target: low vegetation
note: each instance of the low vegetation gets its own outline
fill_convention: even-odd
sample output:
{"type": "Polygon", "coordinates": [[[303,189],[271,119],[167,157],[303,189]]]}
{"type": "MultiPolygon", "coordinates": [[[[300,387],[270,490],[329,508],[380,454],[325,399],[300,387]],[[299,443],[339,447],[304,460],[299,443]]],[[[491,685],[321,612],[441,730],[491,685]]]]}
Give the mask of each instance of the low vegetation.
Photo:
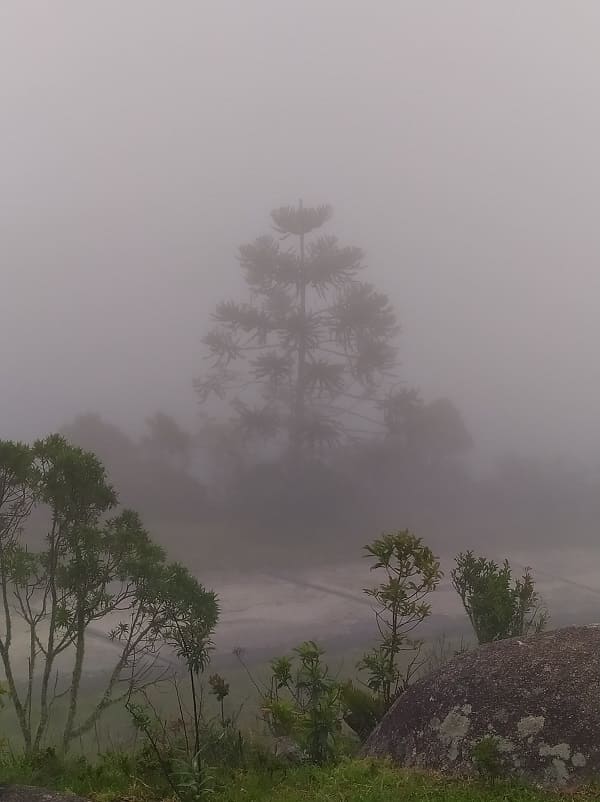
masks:
{"type": "MultiPolygon", "coordinates": [[[[450,780],[421,773],[401,771],[384,762],[365,760],[344,760],[333,766],[267,767],[257,766],[231,772],[207,798],[217,802],[489,802],[547,802],[565,800],[567,796],[502,782],[450,780]]],[[[45,752],[35,760],[5,757],[0,764],[0,778],[2,782],[43,786],[61,791],[72,792],[100,802],[150,802],[162,796],[172,798],[172,792],[161,780],[156,768],[142,755],[136,758],[121,754],[102,754],[94,765],[82,758],[62,761],[52,752],[45,752]]],[[[592,788],[581,790],[576,797],[583,802],[591,802],[599,799],[598,790],[592,788]]]]}
{"type": "MultiPolygon", "coordinates": [[[[0,759],[0,783],[21,783],[71,791],[102,800],[121,799],[234,800],[388,800],[400,798],[413,800],[542,799],[534,791],[497,785],[500,771],[492,743],[481,743],[476,760],[484,785],[458,783],[396,770],[389,765],[355,759],[361,743],[414,679],[453,654],[447,647],[429,655],[416,631],[431,613],[430,598],[443,576],[439,560],[423,541],[407,530],[386,532],[363,549],[380,581],[364,591],[374,605],[374,643],[359,660],[351,677],[332,674],[324,649],[312,640],[271,661],[266,676],[255,676],[240,650],[236,655],[256,691],[257,725],[251,733],[240,727],[239,712],[231,708],[229,679],[211,670],[212,634],[218,618],[217,598],[179,564],[169,563],[163,550],[152,542],[136,512],[119,509],[117,496],[98,458],[55,434],[30,446],[0,441],[0,655],[6,680],[0,697],[13,707],[22,744],[5,741],[0,759]],[[84,754],[82,737],[115,707],[128,716],[131,739],[129,746],[103,753],[99,738],[94,759],[84,754]],[[99,626],[115,650],[115,661],[95,698],[82,701],[88,640],[99,626]],[[161,709],[156,692],[159,687],[169,692],[175,716],[161,709]],[[14,647],[18,632],[27,634],[25,659],[14,647]],[[59,737],[53,743],[49,726],[51,718],[59,737]],[[82,754],[71,755],[77,742],[82,754]]],[[[458,556],[452,578],[479,642],[528,633],[545,625],[545,616],[530,573],[513,583],[510,567],[468,554],[458,556]]]]}

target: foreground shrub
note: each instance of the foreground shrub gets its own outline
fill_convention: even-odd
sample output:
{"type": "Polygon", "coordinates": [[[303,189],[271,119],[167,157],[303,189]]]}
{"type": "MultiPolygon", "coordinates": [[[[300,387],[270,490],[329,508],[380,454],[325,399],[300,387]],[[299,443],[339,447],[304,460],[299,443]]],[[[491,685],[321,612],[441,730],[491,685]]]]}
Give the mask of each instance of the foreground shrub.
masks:
{"type": "Polygon", "coordinates": [[[476,557],[472,551],[459,554],[456,558],[456,565],[451,574],[452,583],[462,602],[479,644],[515,637],[523,637],[533,632],[540,632],[546,626],[548,615],[541,599],[535,588],[535,582],[529,569],[525,570],[522,577],[514,579],[510,563],[506,559],[501,566],[494,562],[483,557],[476,557]]]}

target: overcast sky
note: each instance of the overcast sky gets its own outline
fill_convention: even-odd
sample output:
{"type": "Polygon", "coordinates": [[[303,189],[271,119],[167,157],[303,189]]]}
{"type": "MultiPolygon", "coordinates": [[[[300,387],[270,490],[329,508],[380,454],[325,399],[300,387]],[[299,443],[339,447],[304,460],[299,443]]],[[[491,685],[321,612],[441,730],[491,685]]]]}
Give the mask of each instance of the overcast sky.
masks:
{"type": "Polygon", "coordinates": [[[391,295],[403,323],[402,354],[405,379],[420,386],[426,396],[447,395],[456,400],[481,446],[600,454],[600,157],[600,4],[594,0],[304,0],[86,0],[1,0],[0,5],[0,437],[26,437],[47,432],[82,411],[96,411],[127,427],[159,408],[191,421],[196,405],[190,381],[202,366],[200,340],[216,300],[241,293],[236,247],[269,229],[269,209],[302,198],[306,204],[331,202],[336,215],[330,229],[367,251],[371,279],[391,295]]]}

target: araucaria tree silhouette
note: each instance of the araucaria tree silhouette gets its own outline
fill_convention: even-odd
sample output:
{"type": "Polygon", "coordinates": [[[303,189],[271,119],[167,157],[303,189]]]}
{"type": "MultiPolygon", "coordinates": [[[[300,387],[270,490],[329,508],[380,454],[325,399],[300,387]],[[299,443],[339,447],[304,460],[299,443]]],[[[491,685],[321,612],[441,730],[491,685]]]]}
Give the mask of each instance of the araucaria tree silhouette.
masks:
{"type": "Polygon", "coordinates": [[[360,279],[364,254],[358,247],[340,246],[336,237],[320,232],[332,215],[331,206],[305,207],[301,203],[296,207],[283,207],[271,212],[276,236],[264,236],[240,248],[240,260],[250,297],[244,302],[225,301],[218,305],[213,317],[216,325],[203,339],[212,363],[211,369],[194,383],[202,403],[214,395],[230,404],[244,438],[272,438],[296,457],[317,453],[336,445],[357,431],[357,418],[366,434],[376,426],[384,427],[382,399],[397,380],[393,372],[397,362],[394,341],[400,329],[388,297],[360,279]]]}

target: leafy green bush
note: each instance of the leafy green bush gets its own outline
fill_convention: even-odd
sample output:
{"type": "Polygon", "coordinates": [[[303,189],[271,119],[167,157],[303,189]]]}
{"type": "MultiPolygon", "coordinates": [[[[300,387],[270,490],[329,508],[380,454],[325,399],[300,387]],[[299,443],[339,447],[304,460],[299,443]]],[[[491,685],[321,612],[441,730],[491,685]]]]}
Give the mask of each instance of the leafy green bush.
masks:
{"type": "Polygon", "coordinates": [[[479,774],[489,780],[496,780],[502,775],[503,767],[502,756],[499,747],[497,738],[493,736],[488,736],[483,738],[474,745],[472,749],[472,761],[479,774]]]}
{"type": "MultiPolygon", "coordinates": [[[[251,674],[251,679],[261,696],[262,716],[272,736],[277,739],[287,739],[299,748],[286,750],[290,756],[293,751],[298,759],[305,758],[316,764],[323,764],[336,756],[340,740],[343,718],[343,706],[341,684],[330,676],[329,666],[321,660],[325,652],[313,641],[306,641],[296,648],[291,656],[283,656],[272,660],[270,666],[271,672],[267,683],[260,686],[251,674]]],[[[237,655],[244,668],[248,670],[239,649],[237,655]]]]}
{"type": "Polygon", "coordinates": [[[547,612],[537,591],[530,570],[526,569],[522,577],[514,580],[511,567],[507,560],[500,566],[492,560],[475,556],[471,550],[456,556],[456,566],[451,573],[452,583],[458,594],[480,644],[518,636],[522,637],[532,632],[542,631],[547,622],[547,612]]]}

